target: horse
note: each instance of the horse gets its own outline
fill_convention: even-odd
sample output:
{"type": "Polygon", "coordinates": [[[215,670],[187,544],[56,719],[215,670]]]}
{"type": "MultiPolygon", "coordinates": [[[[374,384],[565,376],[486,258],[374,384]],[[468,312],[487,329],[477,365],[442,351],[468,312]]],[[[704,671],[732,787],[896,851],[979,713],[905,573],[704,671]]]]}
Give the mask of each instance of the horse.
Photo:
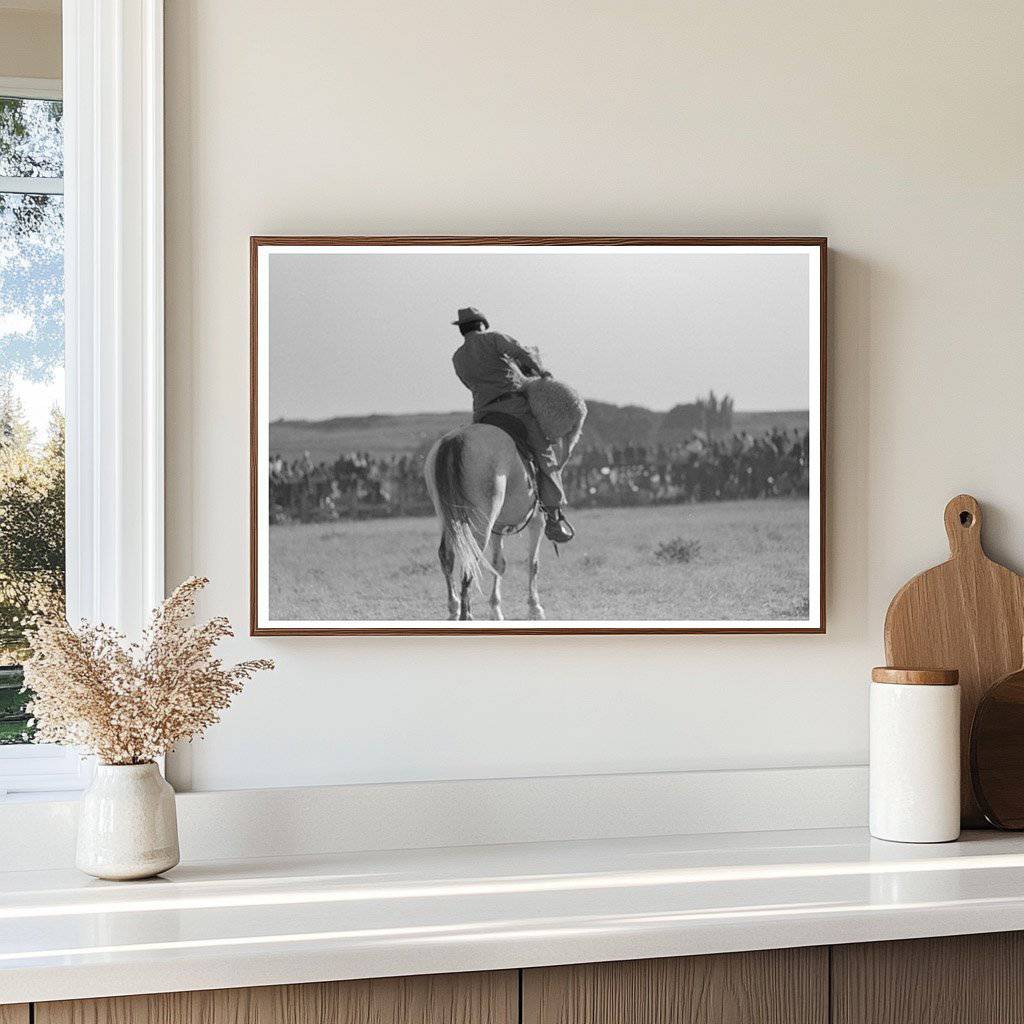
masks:
{"type": "Polygon", "coordinates": [[[545,523],[539,504],[534,473],[520,455],[512,438],[502,429],[486,423],[473,423],[448,432],[435,443],[425,459],[424,477],[443,531],[437,554],[446,583],[448,620],[471,621],[470,594],[474,588],[481,589],[485,577],[493,581],[489,604],[494,619],[502,621],[501,582],[507,563],[502,549],[505,536],[526,530],[529,574],[528,603],[529,619],[542,620],[545,614],[538,595],[539,552],[545,523]]]}

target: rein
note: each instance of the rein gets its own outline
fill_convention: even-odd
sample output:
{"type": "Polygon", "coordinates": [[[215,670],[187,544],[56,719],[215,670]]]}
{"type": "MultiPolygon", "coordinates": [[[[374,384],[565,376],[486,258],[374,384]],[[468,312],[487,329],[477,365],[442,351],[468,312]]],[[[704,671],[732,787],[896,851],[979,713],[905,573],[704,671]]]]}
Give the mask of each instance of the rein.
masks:
{"type": "Polygon", "coordinates": [[[507,536],[516,535],[522,532],[529,524],[537,512],[540,506],[539,499],[535,496],[533,504],[530,510],[520,524],[512,526],[507,526],[499,528],[492,528],[491,533],[498,536],[507,536]]]}

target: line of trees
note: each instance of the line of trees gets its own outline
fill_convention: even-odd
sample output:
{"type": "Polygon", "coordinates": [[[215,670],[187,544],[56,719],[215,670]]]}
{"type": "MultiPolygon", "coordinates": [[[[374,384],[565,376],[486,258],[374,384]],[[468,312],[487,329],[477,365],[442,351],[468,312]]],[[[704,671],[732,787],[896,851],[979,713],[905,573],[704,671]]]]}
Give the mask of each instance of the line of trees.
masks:
{"type": "Polygon", "coordinates": [[[0,743],[25,741],[32,733],[24,715],[20,663],[29,653],[28,619],[44,598],[62,599],[65,582],[65,531],[64,418],[58,411],[53,411],[46,440],[40,445],[33,443],[31,431],[20,404],[9,387],[0,392],[0,743]]]}

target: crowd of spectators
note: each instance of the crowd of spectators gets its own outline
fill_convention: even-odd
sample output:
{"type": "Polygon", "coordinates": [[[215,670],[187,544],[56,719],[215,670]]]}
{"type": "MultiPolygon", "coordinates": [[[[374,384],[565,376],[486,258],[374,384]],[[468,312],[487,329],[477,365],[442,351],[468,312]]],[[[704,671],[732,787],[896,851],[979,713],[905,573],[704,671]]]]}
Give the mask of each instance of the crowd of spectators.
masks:
{"type": "MultiPolygon", "coordinates": [[[[765,498],[807,494],[809,486],[809,436],[806,430],[777,428],[755,436],[743,430],[723,437],[708,437],[703,431],[694,431],[686,441],[673,444],[608,446],[588,445],[579,447],[562,474],[567,496],[572,507],[604,507],[765,498]]],[[[274,453],[270,461],[270,522],[311,521],[432,514],[432,507],[422,475],[423,452],[375,457],[366,452],[350,452],[332,462],[312,460],[308,452],[291,462],[274,453]]]]}
{"type": "Polygon", "coordinates": [[[415,453],[375,457],[366,452],[343,453],[332,463],[313,460],[307,451],[303,456],[289,462],[276,453],[270,459],[270,522],[293,521],[319,521],[350,518],[430,514],[432,508],[422,475],[423,456],[415,453]]]}
{"type": "Polygon", "coordinates": [[[808,493],[809,437],[807,431],[775,429],[756,437],[743,430],[727,437],[711,438],[696,430],[685,443],[612,447],[589,446],[577,452],[563,474],[567,495],[574,506],[693,502],[777,497],[808,493]]]}

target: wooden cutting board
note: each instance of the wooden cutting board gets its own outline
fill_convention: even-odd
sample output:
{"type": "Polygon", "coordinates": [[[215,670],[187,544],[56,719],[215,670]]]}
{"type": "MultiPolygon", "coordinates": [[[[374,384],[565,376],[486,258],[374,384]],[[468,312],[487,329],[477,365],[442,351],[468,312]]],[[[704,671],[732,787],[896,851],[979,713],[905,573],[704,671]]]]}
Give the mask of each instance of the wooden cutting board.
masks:
{"type": "Polygon", "coordinates": [[[958,668],[962,693],[961,728],[961,812],[963,827],[985,827],[986,823],[972,792],[969,759],[970,730],[976,707],[990,686],[1020,667],[1022,637],[1024,633],[1024,578],[987,558],[982,546],[982,511],[977,501],[970,495],[958,495],[945,506],[944,518],[951,559],[914,577],[899,590],[890,603],[885,620],[885,651],[888,666],[907,668],[958,668]]]}

